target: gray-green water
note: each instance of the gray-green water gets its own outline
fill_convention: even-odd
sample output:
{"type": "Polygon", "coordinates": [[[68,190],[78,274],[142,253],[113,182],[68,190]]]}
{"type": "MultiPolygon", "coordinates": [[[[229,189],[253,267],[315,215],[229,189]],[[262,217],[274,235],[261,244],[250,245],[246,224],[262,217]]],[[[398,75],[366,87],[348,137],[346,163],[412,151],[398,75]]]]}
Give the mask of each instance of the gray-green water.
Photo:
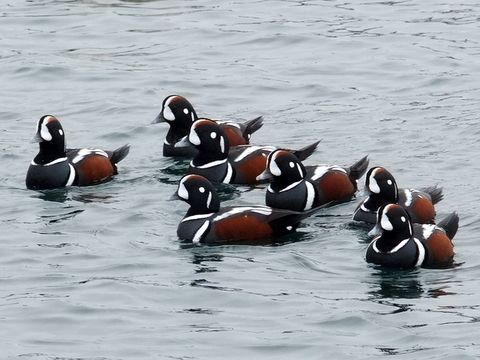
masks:
{"type": "MultiPolygon", "coordinates": [[[[480,259],[479,225],[480,47],[480,5],[475,1],[450,2],[394,1],[346,2],[334,1],[84,1],[2,1],[0,16],[1,149],[0,194],[0,357],[4,359],[277,359],[472,359],[480,357],[479,293],[480,259]],[[165,96],[175,93],[188,97],[202,117],[245,119],[263,114],[266,124],[252,139],[253,143],[299,147],[322,138],[319,149],[306,163],[350,164],[369,153],[372,165],[384,165],[397,177],[400,187],[444,186],[445,199],[437,206],[439,219],[456,210],[462,219],[456,239],[456,268],[442,270],[385,271],[364,263],[365,231],[349,223],[358,199],[324,211],[304,223],[290,243],[280,246],[184,247],[175,236],[176,227],[188,207],[184,203],[168,201],[186,164],[162,157],[161,146],[167,125],[151,125],[165,96]],[[63,123],[69,147],[94,146],[110,149],[129,141],[132,153],[121,163],[120,175],[113,182],[95,187],[39,192],[25,190],[24,176],[38,145],[30,143],[39,116],[52,113],[63,123]]],[[[225,204],[263,203],[264,188],[224,188],[225,204]]]]}

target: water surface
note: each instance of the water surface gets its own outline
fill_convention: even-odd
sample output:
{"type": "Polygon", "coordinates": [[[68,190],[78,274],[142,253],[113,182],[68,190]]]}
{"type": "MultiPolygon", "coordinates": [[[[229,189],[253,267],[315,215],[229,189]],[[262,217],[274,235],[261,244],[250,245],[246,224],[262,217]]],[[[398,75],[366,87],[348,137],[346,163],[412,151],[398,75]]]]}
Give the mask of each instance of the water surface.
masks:
{"type": "MultiPolygon", "coordinates": [[[[2,4],[0,58],[2,83],[0,200],[1,249],[0,254],[0,353],[4,359],[242,359],[246,357],[266,359],[374,359],[393,356],[397,359],[478,359],[480,264],[478,185],[480,70],[480,6],[476,1],[447,2],[393,1],[348,2],[330,1],[81,1],[19,1],[2,4]],[[266,124],[252,139],[253,143],[300,147],[322,138],[318,151],[305,163],[350,165],[368,153],[372,164],[386,166],[396,177],[401,187],[444,186],[445,199],[437,207],[439,219],[456,210],[462,218],[456,240],[456,267],[449,269],[386,270],[365,264],[366,230],[349,221],[359,198],[326,210],[305,222],[282,246],[185,246],[176,238],[176,226],[188,208],[184,203],[168,201],[187,163],[162,157],[161,146],[167,125],[151,125],[165,96],[177,93],[190,99],[200,116],[245,120],[263,114],[266,124]],[[131,153],[121,164],[119,177],[102,186],[38,192],[25,189],[24,177],[38,145],[31,143],[37,120],[44,114],[53,114],[64,124],[68,146],[93,146],[111,149],[130,142],[131,153]]],[[[225,205],[263,203],[265,188],[222,188],[225,205]]]]}

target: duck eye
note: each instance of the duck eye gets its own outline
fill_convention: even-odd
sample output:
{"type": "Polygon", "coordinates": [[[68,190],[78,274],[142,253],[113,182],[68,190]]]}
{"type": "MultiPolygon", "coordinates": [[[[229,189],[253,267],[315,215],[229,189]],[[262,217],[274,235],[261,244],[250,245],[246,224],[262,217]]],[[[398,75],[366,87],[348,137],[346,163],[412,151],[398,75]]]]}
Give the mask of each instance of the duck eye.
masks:
{"type": "Polygon", "coordinates": [[[186,114],[186,116],[189,112],[190,111],[186,108],[183,109],[184,114],[186,114]]]}

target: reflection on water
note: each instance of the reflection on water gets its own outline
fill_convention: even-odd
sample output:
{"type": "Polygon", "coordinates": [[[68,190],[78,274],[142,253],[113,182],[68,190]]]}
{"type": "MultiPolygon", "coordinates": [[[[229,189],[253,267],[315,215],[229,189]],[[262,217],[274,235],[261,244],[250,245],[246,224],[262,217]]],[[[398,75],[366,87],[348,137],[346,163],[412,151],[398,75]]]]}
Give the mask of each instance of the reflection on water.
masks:
{"type": "Polygon", "coordinates": [[[424,293],[423,287],[419,281],[418,278],[419,269],[413,269],[409,270],[403,269],[397,269],[379,268],[376,272],[372,274],[371,280],[373,280],[372,289],[369,293],[378,299],[393,298],[393,299],[397,298],[412,299],[421,297],[424,293]]]}
{"type": "Polygon", "coordinates": [[[446,280],[437,280],[436,284],[425,283],[425,278],[421,276],[424,269],[419,268],[411,269],[395,269],[376,267],[376,271],[371,276],[368,282],[371,288],[368,294],[379,300],[386,299],[414,299],[422,297],[428,297],[435,298],[447,295],[453,295],[455,294],[447,289],[451,284],[451,277],[454,275],[449,275],[446,280]]]}

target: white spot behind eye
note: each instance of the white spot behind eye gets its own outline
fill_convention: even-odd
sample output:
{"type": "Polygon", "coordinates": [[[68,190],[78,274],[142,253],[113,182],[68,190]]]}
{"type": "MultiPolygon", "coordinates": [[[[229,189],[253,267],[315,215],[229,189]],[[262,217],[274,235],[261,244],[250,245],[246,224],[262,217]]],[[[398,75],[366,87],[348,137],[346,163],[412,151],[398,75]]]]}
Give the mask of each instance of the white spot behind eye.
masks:
{"type": "Polygon", "coordinates": [[[204,193],[205,192],[205,188],[204,187],[200,187],[199,190],[200,193],[204,193]]]}
{"type": "Polygon", "coordinates": [[[186,116],[189,112],[190,111],[186,108],[183,109],[184,114],[186,114],[186,116]]]}
{"type": "Polygon", "coordinates": [[[61,129],[59,129],[59,133],[62,137],[63,135],[63,130],[61,129]]]}
{"type": "Polygon", "coordinates": [[[217,134],[214,132],[213,131],[210,135],[211,138],[214,139],[216,138],[217,134]]]}
{"type": "Polygon", "coordinates": [[[387,182],[388,185],[392,185],[393,183],[391,179],[388,179],[387,182]]]}
{"type": "Polygon", "coordinates": [[[209,208],[212,200],[212,192],[209,192],[207,200],[207,208],[209,208]]]}
{"type": "Polygon", "coordinates": [[[403,216],[402,215],[401,220],[402,222],[406,222],[406,218],[403,216]]]}
{"type": "Polygon", "coordinates": [[[292,162],[289,163],[290,168],[294,168],[295,164],[292,162]]]}
{"type": "Polygon", "coordinates": [[[297,164],[297,169],[300,176],[300,177],[304,178],[304,174],[302,169],[300,165],[301,164],[297,164]]]}
{"type": "Polygon", "coordinates": [[[222,137],[221,136],[219,140],[220,148],[222,154],[225,153],[225,139],[222,137]]]}

